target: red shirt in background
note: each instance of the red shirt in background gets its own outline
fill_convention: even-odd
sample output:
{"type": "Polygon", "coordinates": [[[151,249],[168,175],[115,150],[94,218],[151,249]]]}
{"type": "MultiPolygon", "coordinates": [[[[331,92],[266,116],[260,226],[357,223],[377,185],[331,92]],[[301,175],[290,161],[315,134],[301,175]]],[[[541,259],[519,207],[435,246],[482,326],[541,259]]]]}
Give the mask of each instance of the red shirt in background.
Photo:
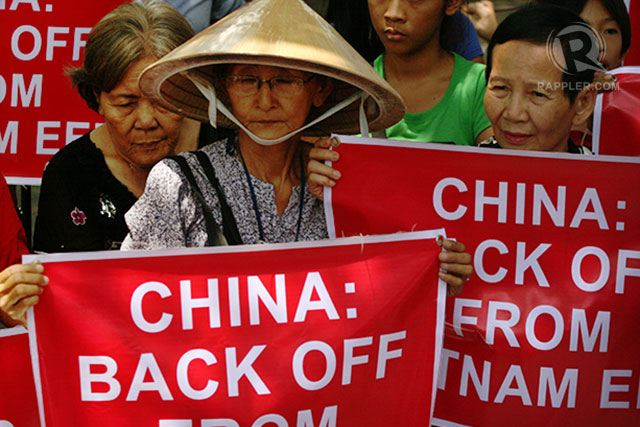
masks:
{"type": "Polygon", "coordinates": [[[21,263],[21,255],[30,253],[29,252],[25,233],[16,211],[7,185],[3,175],[0,173],[0,271],[13,264],[21,263]]]}

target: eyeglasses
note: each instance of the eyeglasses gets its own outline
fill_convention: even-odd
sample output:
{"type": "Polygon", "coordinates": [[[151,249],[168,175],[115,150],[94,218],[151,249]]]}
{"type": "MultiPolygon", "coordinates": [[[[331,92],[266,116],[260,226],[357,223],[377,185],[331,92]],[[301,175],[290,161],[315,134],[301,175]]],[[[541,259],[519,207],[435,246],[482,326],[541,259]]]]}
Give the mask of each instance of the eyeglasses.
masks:
{"type": "Polygon", "coordinates": [[[306,79],[300,77],[290,76],[278,76],[265,80],[260,79],[256,76],[242,75],[231,75],[226,78],[227,86],[235,90],[241,95],[246,96],[255,95],[259,90],[263,83],[268,83],[270,88],[274,95],[284,97],[290,97],[299,94],[304,84],[310,82],[316,75],[312,75],[306,79]]]}

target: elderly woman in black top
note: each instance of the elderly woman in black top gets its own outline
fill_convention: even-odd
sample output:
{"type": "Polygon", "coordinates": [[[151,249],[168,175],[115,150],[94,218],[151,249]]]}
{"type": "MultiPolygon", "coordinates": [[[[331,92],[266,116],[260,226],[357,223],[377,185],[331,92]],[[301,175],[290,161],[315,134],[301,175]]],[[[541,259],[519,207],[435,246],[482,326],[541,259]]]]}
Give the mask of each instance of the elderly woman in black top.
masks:
{"type": "Polygon", "coordinates": [[[136,80],[143,69],[190,38],[193,34],[190,26],[180,13],[163,2],[152,1],[125,3],[102,18],[93,28],[86,43],[83,66],[67,71],[74,85],[89,107],[101,115],[105,123],[64,147],[50,161],[44,172],[34,237],[34,250],[48,252],[97,250],[118,248],[127,233],[124,214],[142,194],[149,171],[159,160],[180,150],[196,148],[200,124],[161,107],[157,103],[141,94],[136,80]]]}

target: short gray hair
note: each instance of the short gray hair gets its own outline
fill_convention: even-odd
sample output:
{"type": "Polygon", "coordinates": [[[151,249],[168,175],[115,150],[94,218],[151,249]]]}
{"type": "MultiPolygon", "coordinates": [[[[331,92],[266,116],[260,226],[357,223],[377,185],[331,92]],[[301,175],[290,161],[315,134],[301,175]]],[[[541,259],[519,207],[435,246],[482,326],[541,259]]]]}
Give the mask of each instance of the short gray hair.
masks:
{"type": "Polygon", "coordinates": [[[98,97],[101,92],[110,92],[118,85],[130,67],[139,60],[149,55],[160,58],[192,37],[194,33],[188,21],[175,9],[161,0],[148,0],[128,3],[117,7],[106,15],[94,26],[89,34],[84,52],[84,60],[81,67],[71,67],[67,69],[67,74],[82,97],[91,109],[98,111],[98,97]]]}

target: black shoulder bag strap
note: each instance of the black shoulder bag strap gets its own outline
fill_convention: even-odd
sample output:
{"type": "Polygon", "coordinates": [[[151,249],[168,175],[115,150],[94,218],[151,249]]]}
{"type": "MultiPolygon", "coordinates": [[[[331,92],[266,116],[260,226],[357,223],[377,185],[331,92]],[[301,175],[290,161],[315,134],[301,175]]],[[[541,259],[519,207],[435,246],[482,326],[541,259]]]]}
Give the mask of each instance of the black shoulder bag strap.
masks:
{"type": "Polygon", "coordinates": [[[242,245],[243,243],[232,211],[226,200],[226,199],[219,182],[216,176],[215,171],[208,156],[203,151],[195,151],[194,153],[198,159],[206,175],[216,192],[220,203],[222,218],[223,233],[229,245],[242,245]]]}
{"type": "Polygon", "coordinates": [[[206,202],[191,170],[185,158],[180,156],[167,157],[175,161],[176,161],[185,177],[189,183],[201,206],[204,214],[205,225],[207,233],[207,246],[223,246],[227,245],[225,238],[216,222],[211,210],[206,202]]]}

